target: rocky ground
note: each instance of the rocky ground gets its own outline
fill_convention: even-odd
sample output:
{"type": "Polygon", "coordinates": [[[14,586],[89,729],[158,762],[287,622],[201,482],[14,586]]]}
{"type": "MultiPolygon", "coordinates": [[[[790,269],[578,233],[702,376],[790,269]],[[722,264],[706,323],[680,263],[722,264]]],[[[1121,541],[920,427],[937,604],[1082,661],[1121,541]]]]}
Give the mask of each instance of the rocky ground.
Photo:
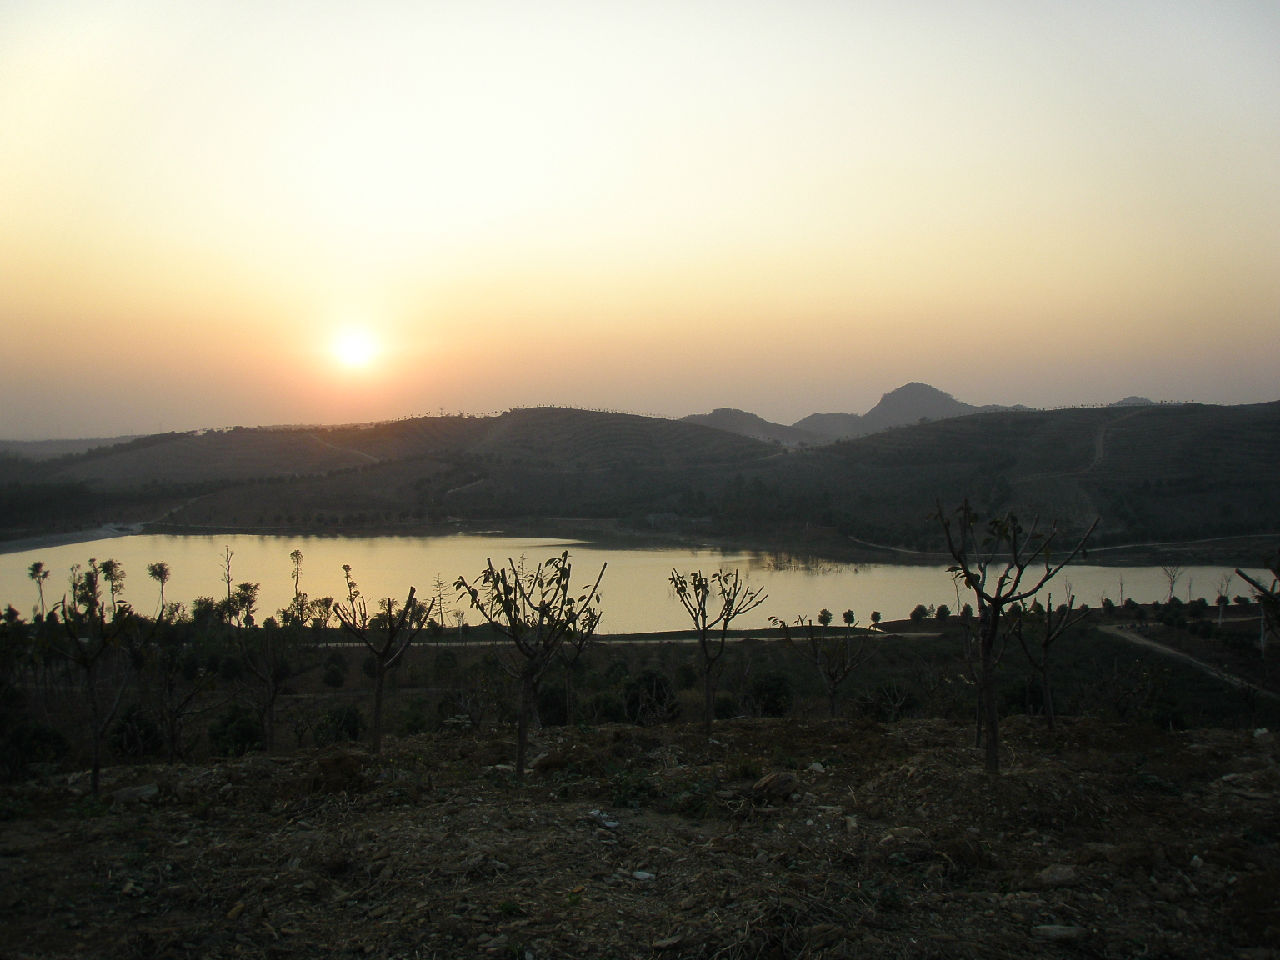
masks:
{"type": "Polygon", "coordinates": [[[545,731],[535,769],[523,787],[512,783],[509,731],[458,731],[393,741],[379,758],[349,748],[187,767],[122,767],[106,770],[101,801],[86,796],[84,774],[51,776],[0,791],[0,957],[319,957],[701,958],[794,957],[1280,957],[1280,749],[1270,732],[1214,730],[1170,733],[1077,720],[1050,736],[1038,721],[1018,718],[1004,723],[1005,771],[996,779],[983,774],[970,729],[940,720],[890,724],[764,720],[719,723],[711,742],[693,725],[545,731]]]}

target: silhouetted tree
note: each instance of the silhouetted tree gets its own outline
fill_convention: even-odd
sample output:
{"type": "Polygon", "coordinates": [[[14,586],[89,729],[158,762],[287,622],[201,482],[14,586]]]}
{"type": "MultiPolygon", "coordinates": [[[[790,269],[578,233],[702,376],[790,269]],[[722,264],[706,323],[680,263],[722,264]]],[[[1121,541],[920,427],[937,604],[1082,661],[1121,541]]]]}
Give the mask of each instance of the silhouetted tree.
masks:
{"type": "Polygon", "coordinates": [[[153,562],[147,566],[148,576],[159,584],[159,609],[163,615],[165,603],[164,591],[171,574],[168,564],[164,562],[153,562]]]}
{"type": "Polygon", "coordinates": [[[852,638],[852,628],[856,622],[851,611],[846,611],[846,630],[843,637],[829,636],[820,618],[817,630],[812,621],[798,616],[793,624],[805,634],[803,642],[796,640],[789,625],[777,617],[770,620],[780,628],[785,641],[798,651],[805,660],[813,666],[823,684],[828,701],[829,715],[833,719],[838,716],[838,697],[840,688],[848,678],[866,659],[865,644],[855,644],[852,638]]]}
{"type": "Polygon", "coordinates": [[[1060,532],[1054,523],[1047,532],[1039,532],[1036,520],[1025,529],[1012,512],[991,518],[980,528],[979,518],[966,500],[951,516],[938,504],[935,516],[942,528],[954,563],[948,568],[957,581],[973,592],[978,612],[977,641],[979,661],[978,674],[979,712],[985,739],[985,767],[990,774],[999,773],[998,708],[995,693],[996,651],[1006,608],[1033,597],[1081,551],[1096,525],[1096,520],[1063,559],[1053,563],[1049,553],[1060,532]]]}
{"type": "Polygon", "coordinates": [[[39,616],[43,620],[47,615],[44,593],[44,584],[49,578],[50,572],[41,561],[34,561],[28,569],[28,576],[35,582],[38,591],[39,609],[39,616]]]}
{"type": "Polygon", "coordinates": [[[113,611],[119,608],[119,598],[123,593],[126,576],[123,566],[119,561],[109,558],[102,561],[99,567],[102,579],[108,582],[113,611]]]}
{"type": "Polygon", "coordinates": [[[372,656],[374,664],[374,700],[371,737],[373,754],[380,752],[383,729],[383,706],[385,679],[388,672],[400,663],[406,650],[428,624],[435,607],[435,597],[422,604],[416,597],[416,588],[410,586],[404,605],[399,605],[392,597],[378,600],[379,613],[371,618],[366,604],[351,573],[351,566],[344,563],[343,568],[348,597],[346,602],[335,603],[332,608],[343,628],[362,643],[372,656]]]}
{"type": "Polygon", "coordinates": [[[528,731],[542,677],[562,644],[582,642],[594,634],[599,622],[599,587],[607,565],[603,565],[593,585],[575,597],[571,588],[571,564],[567,550],[529,570],[509,558],[506,567],[496,568],[490,558],[486,569],[472,582],[460,576],[454,586],[493,628],[512,642],[502,667],[519,682],[516,777],[523,780],[528,742],[528,731]]]}
{"type": "Polygon", "coordinates": [[[72,568],[70,594],[60,602],[62,635],[55,639],[55,653],[66,661],[78,675],[81,694],[80,703],[86,711],[91,750],[91,770],[90,789],[94,796],[99,794],[102,745],[108,729],[118,710],[128,683],[129,658],[122,653],[127,631],[133,616],[127,605],[117,605],[108,619],[101,592],[102,569],[92,557],[84,569],[77,565],[72,568]]]}
{"type": "Polygon", "coordinates": [[[1023,616],[1017,618],[1016,635],[1029,662],[1036,673],[1040,683],[1043,705],[1047,726],[1050,731],[1055,730],[1055,712],[1051,681],[1050,655],[1053,644],[1069,630],[1086,619],[1089,612],[1087,608],[1076,609],[1074,594],[1069,593],[1068,601],[1055,610],[1052,601],[1052,594],[1049,594],[1038,624],[1038,649],[1035,653],[1028,643],[1023,627],[1023,616]]]}
{"type": "Polygon", "coordinates": [[[714,716],[714,693],[716,670],[724,651],[728,631],[733,620],[761,605],[767,598],[762,589],[748,587],[738,571],[718,570],[708,578],[699,570],[686,575],[673,569],[668,579],[675,593],[691,620],[697,636],[701,656],[704,707],[703,718],[705,732],[710,737],[714,716]],[[712,638],[712,631],[718,629],[718,637],[712,638]]]}

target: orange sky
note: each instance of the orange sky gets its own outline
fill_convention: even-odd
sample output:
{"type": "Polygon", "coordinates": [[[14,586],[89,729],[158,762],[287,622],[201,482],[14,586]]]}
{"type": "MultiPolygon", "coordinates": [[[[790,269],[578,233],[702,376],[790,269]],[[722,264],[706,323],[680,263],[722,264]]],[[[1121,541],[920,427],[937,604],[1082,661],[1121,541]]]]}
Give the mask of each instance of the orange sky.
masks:
{"type": "Polygon", "coordinates": [[[9,363],[0,386],[0,438],[105,435],[238,424],[344,421],[553,403],[676,415],[735,405],[787,423],[814,411],[864,411],[901,382],[922,379],[973,403],[1092,404],[1136,393],[1163,400],[1273,401],[1280,345],[1280,7],[1253,2],[1059,3],[357,3],[10,2],[0,7],[0,308],[9,363]],[[340,364],[332,346],[339,332],[358,334],[367,365],[340,364]]]}

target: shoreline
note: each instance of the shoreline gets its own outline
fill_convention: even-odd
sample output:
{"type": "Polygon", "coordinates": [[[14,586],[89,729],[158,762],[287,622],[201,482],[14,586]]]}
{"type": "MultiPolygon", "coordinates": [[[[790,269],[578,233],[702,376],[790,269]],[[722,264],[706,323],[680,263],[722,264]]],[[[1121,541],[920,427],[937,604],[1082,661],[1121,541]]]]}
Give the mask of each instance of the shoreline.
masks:
{"type": "Polygon", "coordinates": [[[0,540],[0,555],[16,553],[32,550],[76,544],[143,534],[148,532],[143,524],[108,524],[95,528],[57,533],[50,533],[8,540],[0,540]]]}
{"type": "MultiPolygon", "coordinates": [[[[578,542],[594,548],[610,546],[626,549],[657,549],[681,547],[791,556],[842,564],[879,563],[906,566],[948,565],[952,559],[944,552],[929,552],[876,544],[853,537],[839,538],[825,531],[815,536],[764,534],[756,538],[742,535],[696,536],[669,531],[644,531],[622,526],[617,521],[562,518],[476,524],[463,521],[371,526],[360,530],[239,527],[228,525],[195,526],[160,522],[117,522],[84,529],[0,540],[0,555],[137,535],[212,536],[320,537],[338,539],[365,539],[383,537],[442,537],[460,535],[511,537],[544,537],[578,542]]],[[[1268,550],[1253,550],[1253,544],[1280,543],[1280,534],[1265,533],[1191,540],[1105,545],[1085,549],[1076,564],[1105,567],[1154,566],[1173,561],[1188,565],[1257,567],[1268,550]]]]}

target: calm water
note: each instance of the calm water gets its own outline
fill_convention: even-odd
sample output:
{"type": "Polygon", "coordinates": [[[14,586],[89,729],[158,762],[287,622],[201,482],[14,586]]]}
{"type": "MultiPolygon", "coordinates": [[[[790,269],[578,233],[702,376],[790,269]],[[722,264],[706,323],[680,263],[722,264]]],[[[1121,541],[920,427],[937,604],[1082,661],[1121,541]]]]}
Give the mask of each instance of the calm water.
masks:
{"type": "MultiPolygon", "coordinates": [[[[833,611],[837,625],[846,609],[854,610],[860,623],[866,624],[875,609],[887,620],[905,617],[916,604],[948,604],[955,612],[964,601],[943,566],[803,563],[772,555],[708,550],[593,548],[570,541],[477,536],[344,538],[243,536],[172,536],[138,535],[0,554],[0,606],[11,603],[27,616],[37,602],[36,588],[27,573],[32,562],[41,560],[52,573],[44,587],[49,606],[66,592],[69,568],[90,558],[119,560],[127,573],[123,597],[142,613],[155,611],[159,586],[145,574],[148,563],[164,560],[172,570],[165,600],[188,602],[196,596],[224,596],[223,553],[231,548],[233,580],[261,582],[259,620],[284,606],[292,596],[290,552],[303,551],[302,589],[312,596],[345,597],[342,564],[349,564],[365,597],[404,596],[411,584],[422,597],[434,594],[437,579],[444,582],[447,601],[457,600],[452,585],[459,575],[475,578],[491,556],[495,563],[524,556],[530,564],[570,550],[575,586],[593,580],[602,563],[609,563],[603,582],[603,633],[681,629],[690,626],[666,579],[673,568],[709,572],[721,567],[742,569],[750,585],[764,587],[769,600],[735,625],[751,629],[764,628],[770,616],[791,620],[800,615],[814,617],[823,606],[833,611]]],[[[1064,598],[1069,584],[1080,602],[1097,606],[1105,595],[1118,603],[1123,595],[1141,602],[1166,599],[1169,583],[1159,567],[1071,566],[1049,585],[1055,597],[1064,598]]],[[[1247,594],[1246,585],[1226,567],[1187,567],[1174,588],[1182,599],[1204,596],[1213,602],[1223,577],[1230,576],[1228,595],[1247,594]]],[[[1269,583],[1269,572],[1249,569],[1250,574],[1269,583]]]]}

